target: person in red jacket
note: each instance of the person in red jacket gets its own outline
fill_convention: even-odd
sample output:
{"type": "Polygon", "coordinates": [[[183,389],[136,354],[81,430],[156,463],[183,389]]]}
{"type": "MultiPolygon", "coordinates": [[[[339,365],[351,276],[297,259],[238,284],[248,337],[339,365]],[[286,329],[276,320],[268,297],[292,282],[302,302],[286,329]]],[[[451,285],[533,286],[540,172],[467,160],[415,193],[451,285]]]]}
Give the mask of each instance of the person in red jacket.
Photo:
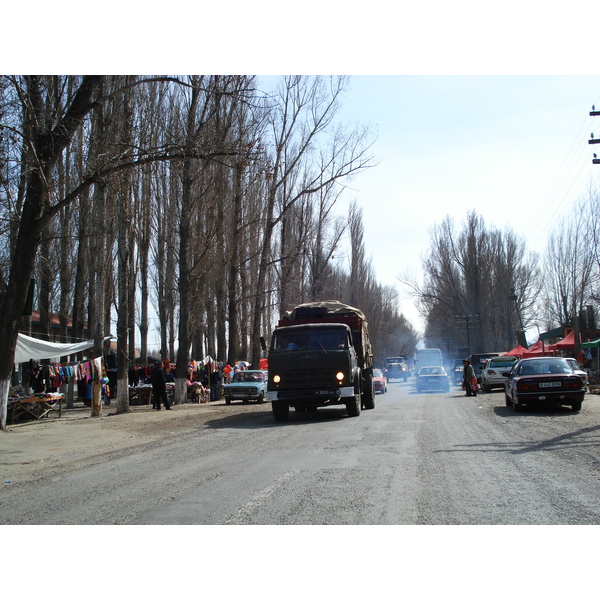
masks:
{"type": "Polygon", "coordinates": [[[473,368],[469,360],[466,359],[462,361],[464,365],[463,374],[464,385],[465,385],[466,396],[476,396],[478,391],[477,382],[476,376],[473,368]]]}

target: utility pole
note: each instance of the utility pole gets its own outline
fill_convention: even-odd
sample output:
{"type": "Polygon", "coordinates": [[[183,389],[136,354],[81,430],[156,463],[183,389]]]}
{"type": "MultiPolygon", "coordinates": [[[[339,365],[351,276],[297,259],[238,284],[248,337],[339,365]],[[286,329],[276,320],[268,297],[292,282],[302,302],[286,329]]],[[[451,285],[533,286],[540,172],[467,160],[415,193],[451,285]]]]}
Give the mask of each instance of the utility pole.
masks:
{"type": "MultiPolygon", "coordinates": [[[[600,138],[594,138],[593,132],[592,134],[591,132],[591,137],[589,141],[587,142],[590,144],[595,144],[600,143],[600,138]]],[[[589,116],[600,116],[600,111],[596,111],[595,106],[592,106],[592,110],[589,114],[591,115],[589,116]]],[[[600,164],[600,158],[597,157],[596,153],[594,153],[592,163],[595,164],[600,164]]]]}
{"type": "Polygon", "coordinates": [[[473,315],[464,314],[460,315],[456,315],[457,324],[466,326],[467,346],[469,356],[471,353],[471,349],[470,330],[472,326],[479,324],[479,315],[473,315]]]}

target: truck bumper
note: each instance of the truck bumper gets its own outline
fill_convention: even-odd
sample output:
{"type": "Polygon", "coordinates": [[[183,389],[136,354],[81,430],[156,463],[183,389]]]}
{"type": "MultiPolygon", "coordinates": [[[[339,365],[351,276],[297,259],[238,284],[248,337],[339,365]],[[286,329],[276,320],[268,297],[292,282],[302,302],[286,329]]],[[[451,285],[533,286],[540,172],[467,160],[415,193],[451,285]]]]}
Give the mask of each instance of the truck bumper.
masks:
{"type": "Polygon", "coordinates": [[[322,403],[322,405],[339,402],[340,400],[354,397],[354,387],[342,387],[333,389],[315,389],[293,390],[285,390],[267,391],[266,399],[269,401],[286,401],[292,403],[296,401],[314,401],[322,403]]]}

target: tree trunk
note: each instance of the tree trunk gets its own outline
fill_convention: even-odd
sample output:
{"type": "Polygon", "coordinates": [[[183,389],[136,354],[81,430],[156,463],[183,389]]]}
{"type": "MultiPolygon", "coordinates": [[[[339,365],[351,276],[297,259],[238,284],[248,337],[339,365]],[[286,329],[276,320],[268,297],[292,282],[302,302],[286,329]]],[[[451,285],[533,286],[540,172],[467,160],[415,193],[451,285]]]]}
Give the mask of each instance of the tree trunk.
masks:
{"type": "Polygon", "coordinates": [[[242,214],[242,183],[243,167],[239,162],[235,165],[234,181],[233,202],[231,223],[229,265],[228,292],[227,296],[228,314],[229,338],[227,362],[231,365],[238,354],[240,345],[239,336],[239,280],[238,276],[240,267],[240,229],[242,223],[240,218],[242,214]]]}
{"type": "Polygon", "coordinates": [[[117,413],[129,412],[129,383],[128,379],[129,363],[128,351],[129,299],[128,275],[130,262],[127,219],[121,217],[118,221],[117,234],[117,286],[118,294],[117,319],[117,413]]]}
{"type": "MultiPolygon", "coordinates": [[[[190,280],[190,224],[192,217],[193,198],[192,193],[193,180],[191,160],[187,159],[183,161],[182,174],[182,185],[181,208],[179,230],[179,329],[175,379],[175,404],[180,404],[186,402],[186,394],[184,386],[187,375],[187,368],[191,343],[190,338],[191,285],[190,280]]],[[[200,91],[198,86],[192,87],[186,125],[186,146],[189,151],[193,146],[196,133],[196,113],[200,91]]]]}
{"type": "MultiPolygon", "coordinates": [[[[41,129],[48,124],[44,120],[31,115],[29,126],[31,134],[30,142],[36,157],[38,167],[30,170],[27,176],[23,207],[8,279],[7,289],[11,292],[4,295],[0,311],[0,329],[3,333],[3,342],[0,346],[0,429],[6,429],[7,406],[8,394],[12,373],[19,327],[25,304],[31,276],[33,272],[36,254],[41,240],[42,231],[49,217],[44,211],[47,194],[46,184],[51,178],[51,171],[63,150],[70,142],[75,132],[80,126],[84,115],[91,110],[90,100],[100,80],[100,76],[84,77],[80,87],[73,97],[72,103],[63,120],[55,126],[56,135],[41,129]]],[[[39,111],[41,106],[39,83],[36,77],[29,77],[28,105],[39,111]]]]}

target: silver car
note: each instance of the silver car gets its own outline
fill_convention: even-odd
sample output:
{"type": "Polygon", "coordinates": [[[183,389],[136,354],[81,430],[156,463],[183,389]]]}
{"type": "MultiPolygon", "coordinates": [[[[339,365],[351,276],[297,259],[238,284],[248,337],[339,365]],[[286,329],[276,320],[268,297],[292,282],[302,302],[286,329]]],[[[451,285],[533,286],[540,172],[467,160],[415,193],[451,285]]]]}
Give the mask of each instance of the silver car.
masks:
{"type": "Polygon", "coordinates": [[[481,373],[481,387],[484,392],[488,392],[495,388],[504,388],[505,377],[500,373],[509,371],[518,359],[516,356],[500,356],[490,358],[487,360],[481,373]]]}

